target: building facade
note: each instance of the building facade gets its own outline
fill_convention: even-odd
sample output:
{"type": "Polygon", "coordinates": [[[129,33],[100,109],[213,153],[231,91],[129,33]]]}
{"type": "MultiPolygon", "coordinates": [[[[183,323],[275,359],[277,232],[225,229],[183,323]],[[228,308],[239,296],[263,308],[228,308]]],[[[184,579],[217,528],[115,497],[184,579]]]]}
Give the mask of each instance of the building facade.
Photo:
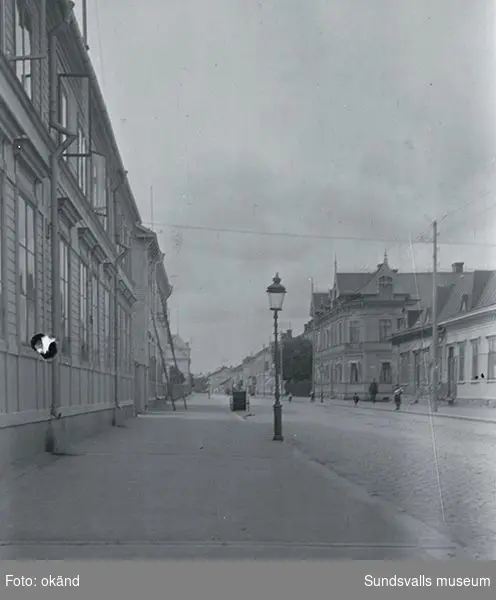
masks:
{"type": "Polygon", "coordinates": [[[117,146],[106,107],[78,25],[70,17],[72,3],[61,0],[34,1],[0,0],[0,446],[2,457],[14,459],[44,449],[47,428],[52,430],[52,419],[56,414],[72,439],[114,420],[117,406],[123,415],[133,413],[135,386],[133,367],[132,319],[136,299],[132,254],[133,229],[140,217],[117,146]],[[29,347],[30,337],[38,332],[55,333],[60,354],[49,364],[29,347]]]}
{"type": "MultiPolygon", "coordinates": [[[[349,399],[356,393],[362,398],[368,398],[369,385],[375,379],[378,385],[379,397],[386,398],[391,396],[394,383],[392,336],[417,318],[419,310],[432,295],[432,273],[398,273],[396,269],[391,269],[386,256],[374,273],[335,273],[334,284],[328,295],[314,294],[310,313],[315,315],[314,358],[313,362],[314,376],[313,388],[317,396],[345,399],[349,399]]],[[[451,272],[438,274],[438,279],[445,283],[453,283],[464,276],[454,268],[451,272]]]]}
{"type": "MultiPolygon", "coordinates": [[[[467,273],[455,285],[438,287],[438,343],[437,364],[440,400],[452,398],[459,404],[496,405],[496,271],[476,271],[467,273]]],[[[427,402],[432,392],[432,303],[426,303],[415,322],[411,326],[393,336],[396,376],[404,387],[406,395],[422,402],[427,402]]]]}
{"type": "Polygon", "coordinates": [[[166,317],[167,313],[167,301],[172,292],[165,268],[157,237],[153,231],[138,224],[134,229],[132,258],[137,301],[134,308],[133,317],[134,367],[134,398],[136,412],[142,412],[153,406],[157,399],[167,396],[167,377],[165,372],[170,355],[166,317]]]}

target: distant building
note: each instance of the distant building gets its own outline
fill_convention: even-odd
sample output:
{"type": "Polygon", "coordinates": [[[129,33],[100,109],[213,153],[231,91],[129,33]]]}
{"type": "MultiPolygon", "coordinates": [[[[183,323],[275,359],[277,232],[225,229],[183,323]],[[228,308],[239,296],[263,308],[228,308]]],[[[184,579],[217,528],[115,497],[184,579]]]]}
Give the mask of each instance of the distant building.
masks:
{"type": "MultiPolygon", "coordinates": [[[[496,405],[496,271],[476,271],[465,273],[452,282],[439,282],[437,303],[439,340],[438,369],[441,398],[454,397],[458,403],[491,404],[496,405]]],[[[420,400],[428,400],[432,375],[432,294],[424,302],[408,326],[393,335],[392,340],[394,351],[396,376],[404,387],[407,394],[420,400]]],[[[463,273],[463,263],[455,263],[452,268],[458,273],[463,273]]]]}
{"type": "MultiPolygon", "coordinates": [[[[315,315],[314,389],[318,397],[322,391],[325,397],[350,398],[356,393],[363,398],[367,396],[370,382],[376,379],[381,397],[390,397],[394,382],[392,336],[415,323],[421,310],[430,303],[432,296],[432,273],[401,273],[391,268],[385,255],[384,260],[373,273],[335,273],[334,284],[329,293],[313,295],[310,312],[315,315]]],[[[438,273],[438,282],[443,285],[453,285],[465,277],[463,271],[458,266],[451,271],[438,273]]]]}

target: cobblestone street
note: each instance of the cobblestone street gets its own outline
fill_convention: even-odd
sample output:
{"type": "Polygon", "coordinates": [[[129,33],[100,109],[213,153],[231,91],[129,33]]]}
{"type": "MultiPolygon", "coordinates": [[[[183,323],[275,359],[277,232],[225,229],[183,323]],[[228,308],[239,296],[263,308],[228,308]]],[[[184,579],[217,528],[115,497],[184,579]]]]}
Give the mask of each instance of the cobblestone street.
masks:
{"type": "MultiPolygon", "coordinates": [[[[390,501],[409,514],[434,527],[446,528],[456,542],[465,546],[475,556],[494,559],[496,554],[496,427],[493,423],[475,422],[449,418],[432,418],[422,415],[396,413],[383,407],[375,412],[369,408],[315,403],[311,404],[305,399],[298,399],[290,404],[284,403],[283,415],[285,439],[307,455],[334,472],[365,488],[369,494],[390,501]]],[[[252,415],[247,421],[270,423],[272,416],[271,399],[252,402],[252,415]]]]}

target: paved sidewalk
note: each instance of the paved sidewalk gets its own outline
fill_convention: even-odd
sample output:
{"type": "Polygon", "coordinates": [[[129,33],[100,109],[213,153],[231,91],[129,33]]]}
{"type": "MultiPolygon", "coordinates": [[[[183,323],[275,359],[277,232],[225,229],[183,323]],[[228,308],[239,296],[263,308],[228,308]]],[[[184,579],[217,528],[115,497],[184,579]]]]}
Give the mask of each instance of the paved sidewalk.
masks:
{"type": "MultiPolygon", "coordinates": [[[[437,413],[431,411],[429,406],[422,404],[411,404],[403,402],[401,408],[401,412],[422,415],[431,415],[435,417],[455,418],[464,420],[490,422],[496,423],[496,409],[487,407],[451,406],[442,403],[438,408],[437,413]]],[[[373,410],[390,411],[395,409],[394,402],[379,402],[374,405],[369,401],[360,401],[358,407],[373,410]]],[[[331,400],[325,400],[324,405],[329,407],[336,406],[355,408],[353,401],[331,400]]],[[[320,405],[321,403],[316,401],[314,405],[320,405]]]]}
{"type": "Polygon", "coordinates": [[[151,413],[133,420],[124,428],[117,428],[73,446],[73,455],[42,461],[30,470],[13,470],[2,479],[0,492],[0,559],[141,558],[314,558],[357,559],[450,558],[464,555],[446,535],[403,513],[383,500],[369,496],[365,490],[298,452],[287,443],[273,442],[271,428],[262,423],[247,422],[229,411],[226,399],[197,396],[189,399],[188,411],[151,413]]]}

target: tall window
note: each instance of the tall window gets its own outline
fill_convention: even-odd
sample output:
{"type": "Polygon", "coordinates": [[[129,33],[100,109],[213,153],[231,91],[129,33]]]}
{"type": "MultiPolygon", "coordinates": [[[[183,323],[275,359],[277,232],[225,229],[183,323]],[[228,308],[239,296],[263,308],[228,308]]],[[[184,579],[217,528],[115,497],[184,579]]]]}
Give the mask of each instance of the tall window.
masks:
{"type": "Polygon", "coordinates": [[[403,317],[399,318],[397,318],[397,331],[399,331],[403,329],[405,325],[405,318],[403,317]]]}
{"type": "Polygon", "coordinates": [[[343,339],[343,333],[342,322],[339,322],[338,327],[338,344],[341,344],[343,339]]]}
{"type": "MultiPolygon", "coordinates": [[[[68,130],[69,127],[68,101],[67,93],[63,87],[60,88],[59,109],[59,117],[60,125],[68,130]]],[[[62,143],[67,139],[67,135],[61,132],[60,137],[60,143],[62,143]]],[[[67,160],[67,158],[64,154],[64,160],[67,160]]]]}
{"type": "Polygon", "coordinates": [[[350,363],[350,384],[356,384],[360,383],[360,363],[355,362],[351,362],[353,363],[350,363]]]}
{"type": "Polygon", "coordinates": [[[487,339],[488,345],[488,367],[487,378],[490,380],[496,380],[496,336],[492,336],[487,339]]]}
{"type": "Polygon", "coordinates": [[[379,341],[383,342],[388,341],[390,340],[391,334],[391,320],[389,319],[381,319],[379,322],[379,341]]]}
{"type": "Polygon", "coordinates": [[[475,339],[476,340],[471,340],[472,362],[472,368],[471,379],[474,380],[478,379],[479,375],[478,355],[479,347],[479,340],[475,339]]]}
{"type": "Polygon", "coordinates": [[[356,344],[360,342],[360,325],[359,321],[350,321],[349,325],[350,343],[352,344],[356,344]]]}
{"type": "Polygon", "coordinates": [[[61,280],[60,284],[61,292],[61,321],[62,353],[68,355],[70,352],[70,320],[69,318],[70,312],[70,250],[69,246],[62,238],[60,241],[60,276],[61,280]]]}
{"type": "Polygon", "coordinates": [[[87,141],[86,136],[83,129],[81,125],[78,126],[77,141],[77,155],[78,153],[77,162],[77,178],[78,184],[83,193],[86,194],[87,192],[87,157],[85,156],[88,150],[87,147],[87,141]]]}
{"type": "Polygon", "coordinates": [[[18,201],[18,231],[19,249],[18,266],[19,288],[19,309],[20,339],[22,343],[27,344],[35,332],[35,316],[36,298],[35,275],[35,239],[34,210],[32,206],[19,196],[18,201]]]}
{"type": "Polygon", "coordinates": [[[97,211],[98,217],[106,229],[107,227],[108,221],[107,186],[106,157],[97,153],[93,153],[91,158],[92,176],[91,202],[97,211]]]}
{"type": "MultiPolygon", "coordinates": [[[[15,28],[14,47],[14,53],[16,57],[26,57],[32,55],[33,39],[33,19],[26,0],[13,0],[14,6],[14,24],[15,28]]],[[[32,83],[32,64],[30,59],[26,60],[20,60],[16,61],[16,73],[26,92],[30,99],[32,99],[33,86],[32,83]]]]}
{"type": "Polygon", "coordinates": [[[338,363],[336,366],[336,382],[338,383],[342,383],[343,379],[343,367],[341,363],[338,363]]]}
{"type": "MultiPolygon", "coordinates": [[[[3,276],[3,243],[5,236],[1,235],[0,238],[0,337],[3,337],[5,333],[4,328],[5,302],[3,276]]],[[[3,175],[0,170],[0,232],[4,231],[3,211],[4,207],[3,180],[3,175]]],[[[0,145],[2,142],[0,139],[0,145]]]]}
{"type": "Polygon", "coordinates": [[[465,342],[463,342],[458,344],[458,382],[465,382],[465,342]]]}
{"type": "Polygon", "coordinates": [[[88,266],[82,262],[80,264],[80,311],[79,315],[80,327],[80,359],[85,362],[89,360],[89,310],[88,289],[89,285],[88,272],[88,266]]]}
{"type": "Polygon", "coordinates": [[[104,288],[103,299],[104,297],[104,304],[103,308],[104,318],[104,333],[103,331],[104,339],[104,364],[108,367],[110,366],[111,358],[111,351],[110,324],[110,294],[108,289],[104,288]]]}
{"type": "Polygon", "coordinates": [[[388,362],[384,362],[381,364],[380,379],[380,383],[387,384],[391,384],[392,382],[392,373],[391,364],[388,362]]]}
{"type": "Polygon", "coordinates": [[[96,275],[92,275],[91,280],[91,307],[89,319],[89,326],[91,329],[91,350],[92,362],[95,366],[99,364],[99,282],[96,275]]]}
{"type": "Polygon", "coordinates": [[[410,375],[409,371],[410,363],[410,352],[400,353],[400,376],[401,382],[405,383],[410,380],[409,374],[410,375]]]}

